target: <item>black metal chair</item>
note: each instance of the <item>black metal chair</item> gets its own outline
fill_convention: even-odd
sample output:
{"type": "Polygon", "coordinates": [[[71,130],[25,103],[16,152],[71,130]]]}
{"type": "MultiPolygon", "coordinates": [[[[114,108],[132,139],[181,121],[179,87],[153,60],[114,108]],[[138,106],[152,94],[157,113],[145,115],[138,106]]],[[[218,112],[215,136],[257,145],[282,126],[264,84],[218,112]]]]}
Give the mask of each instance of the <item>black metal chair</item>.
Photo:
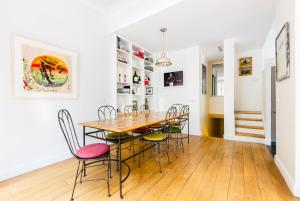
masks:
{"type": "MultiPolygon", "coordinates": [[[[157,160],[157,162],[159,166],[160,172],[162,172],[160,161],[160,154],[161,150],[160,147],[162,142],[165,142],[166,148],[166,153],[168,158],[168,162],[170,162],[169,155],[169,136],[170,132],[172,129],[176,120],[176,117],[177,111],[175,107],[170,107],[172,108],[169,108],[166,114],[166,116],[163,127],[163,131],[157,131],[151,132],[147,135],[142,138],[142,140],[153,145],[157,147],[158,151],[157,160]]],[[[140,155],[139,157],[139,166],[140,164],[140,155]]]]}
{"type": "MultiPolygon", "coordinates": [[[[71,197],[71,201],[75,199],[73,198],[78,179],[80,176],[80,183],[85,182],[81,180],[84,170],[94,163],[103,161],[107,161],[107,164],[103,164],[99,163],[99,165],[107,165],[107,179],[94,179],[97,180],[107,180],[108,196],[110,196],[109,180],[111,168],[110,157],[110,149],[109,145],[102,143],[97,143],[91,144],[84,146],[80,146],[71,116],[69,112],[65,109],[63,109],[58,112],[58,118],[59,124],[65,139],[72,155],[79,161],[78,164],[74,183],[71,197]]],[[[90,181],[92,180],[87,180],[90,181]]]]}
{"type": "MultiPolygon", "coordinates": [[[[170,136],[170,140],[175,140],[176,142],[176,154],[178,149],[178,144],[180,143],[182,147],[182,151],[184,154],[184,148],[183,139],[185,138],[182,133],[182,132],[186,125],[188,120],[189,108],[189,106],[188,105],[178,104],[174,104],[174,106],[181,110],[176,112],[178,117],[177,117],[175,122],[171,129],[169,130],[170,136]],[[172,136],[176,135],[175,136],[175,137],[172,136]]],[[[177,158],[177,153],[176,156],[177,158]]]]}

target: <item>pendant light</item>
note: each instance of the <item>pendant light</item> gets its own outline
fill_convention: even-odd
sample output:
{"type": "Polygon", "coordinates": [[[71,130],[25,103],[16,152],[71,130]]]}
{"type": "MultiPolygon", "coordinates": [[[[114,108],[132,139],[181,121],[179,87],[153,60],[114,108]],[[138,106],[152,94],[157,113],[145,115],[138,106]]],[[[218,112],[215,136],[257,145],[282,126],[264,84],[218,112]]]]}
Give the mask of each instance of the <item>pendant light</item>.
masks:
{"type": "Polygon", "coordinates": [[[160,31],[162,32],[163,36],[163,49],[161,54],[161,58],[160,56],[156,61],[156,65],[159,66],[168,66],[172,65],[172,63],[170,59],[166,56],[165,51],[165,39],[164,35],[167,30],[167,28],[161,28],[160,31]]]}

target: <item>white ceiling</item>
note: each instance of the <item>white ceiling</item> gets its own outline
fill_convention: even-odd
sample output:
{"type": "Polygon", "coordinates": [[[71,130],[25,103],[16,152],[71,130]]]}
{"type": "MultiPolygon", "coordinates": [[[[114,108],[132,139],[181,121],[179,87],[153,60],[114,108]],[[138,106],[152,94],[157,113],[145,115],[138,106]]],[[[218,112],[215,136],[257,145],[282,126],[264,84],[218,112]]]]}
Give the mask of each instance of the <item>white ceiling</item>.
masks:
{"type": "MultiPolygon", "coordinates": [[[[207,49],[211,56],[218,53],[217,46],[222,45],[222,41],[227,38],[236,38],[238,43],[238,48],[258,48],[262,47],[263,43],[272,24],[275,13],[274,8],[275,0],[185,0],[156,14],[141,20],[118,31],[118,33],[128,39],[137,43],[151,51],[156,52],[160,51],[162,46],[162,37],[159,31],[160,27],[167,27],[168,31],[166,36],[167,50],[172,50],[179,49],[194,45],[199,45],[207,49]]],[[[109,7],[125,0],[113,0],[110,6],[108,0],[101,2],[109,7]]],[[[129,3],[136,3],[136,0],[130,0],[129,3]]]]}
{"type": "Polygon", "coordinates": [[[82,0],[80,1],[92,7],[103,14],[107,16],[113,16],[118,14],[124,10],[128,9],[140,3],[145,0],[82,0]]]}

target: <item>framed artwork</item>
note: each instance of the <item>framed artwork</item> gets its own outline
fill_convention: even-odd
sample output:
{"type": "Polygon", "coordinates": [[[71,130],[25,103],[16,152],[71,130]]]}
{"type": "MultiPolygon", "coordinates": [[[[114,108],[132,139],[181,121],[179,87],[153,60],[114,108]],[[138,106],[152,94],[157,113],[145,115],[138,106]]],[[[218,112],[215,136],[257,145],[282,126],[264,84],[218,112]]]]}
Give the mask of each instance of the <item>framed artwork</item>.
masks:
{"type": "Polygon", "coordinates": [[[207,93],[207,68],[206,66],[202,64],[202,94],[206,95],[207,93]]]}
{"type": "Polygon", "coordinates": [[[19,36],[13,36],[12,47],[13,54],[12,55],[12,61],[14,93],[16,97],[25,98],[71,98],[73,99],[78,97],[78,54],[75,52],[60,48],[40,42],[19,36]]]}
{"type": "Polygon", "coordinates": [[[138,111],[138,104],[136,100],[133,100],[132,103],[132,111],[138,111]]]}
{"type": "Polygon", "coordinates": [[[242,57],[244,58],[240,58],[239,61],[239,76],[247,76],[252,75],[252,57],[242,57]]]}
{"type": "Polygon", "coordinates": [[[287,21],[279,33],[277,37],[275,42],[276,56],[276,77],[277,81],[280,81],[290,77],[290,50],[289,31],[289,24],[287,21]]]}
{"type": "Polygon", "coordinates": [[[146,90],[146,95],[153,95],[153,87],[147,87],[146,90]]]}
{"type": "Polygon", "coordinates": [[[183,84],[183,71],[174,71],[176,72],[172,72],[164,73],[164,87],[177,86],[182,86],[183,84]]]}

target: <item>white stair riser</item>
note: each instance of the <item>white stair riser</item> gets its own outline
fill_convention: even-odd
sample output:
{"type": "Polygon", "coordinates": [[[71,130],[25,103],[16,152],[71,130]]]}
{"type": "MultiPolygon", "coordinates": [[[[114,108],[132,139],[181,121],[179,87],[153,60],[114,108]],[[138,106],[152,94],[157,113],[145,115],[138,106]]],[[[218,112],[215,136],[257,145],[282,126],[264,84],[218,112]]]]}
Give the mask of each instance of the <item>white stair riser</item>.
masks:
{"type": "Polygon", "coordinates": [[[256,119],[257,118],[262,119],[262,115],[260,114],[235,114],[235,118],[255,118],[256,119]]]}
{"type": "Polygon", "coordinates": [[[246,133],[257,134],[264,134],[264,130],[254,129],[240,128],[236,128],[236,130],[235,128],[236,132],[246,133]]]}
{"type": "Polygon", "coordinates": [[[240,125],[255,126],[261,126],[262,127],[263,126],[263,122],[261,121],[249,121],[241,120],[237,120],[236,119],[235,124],[240,125]]]}

